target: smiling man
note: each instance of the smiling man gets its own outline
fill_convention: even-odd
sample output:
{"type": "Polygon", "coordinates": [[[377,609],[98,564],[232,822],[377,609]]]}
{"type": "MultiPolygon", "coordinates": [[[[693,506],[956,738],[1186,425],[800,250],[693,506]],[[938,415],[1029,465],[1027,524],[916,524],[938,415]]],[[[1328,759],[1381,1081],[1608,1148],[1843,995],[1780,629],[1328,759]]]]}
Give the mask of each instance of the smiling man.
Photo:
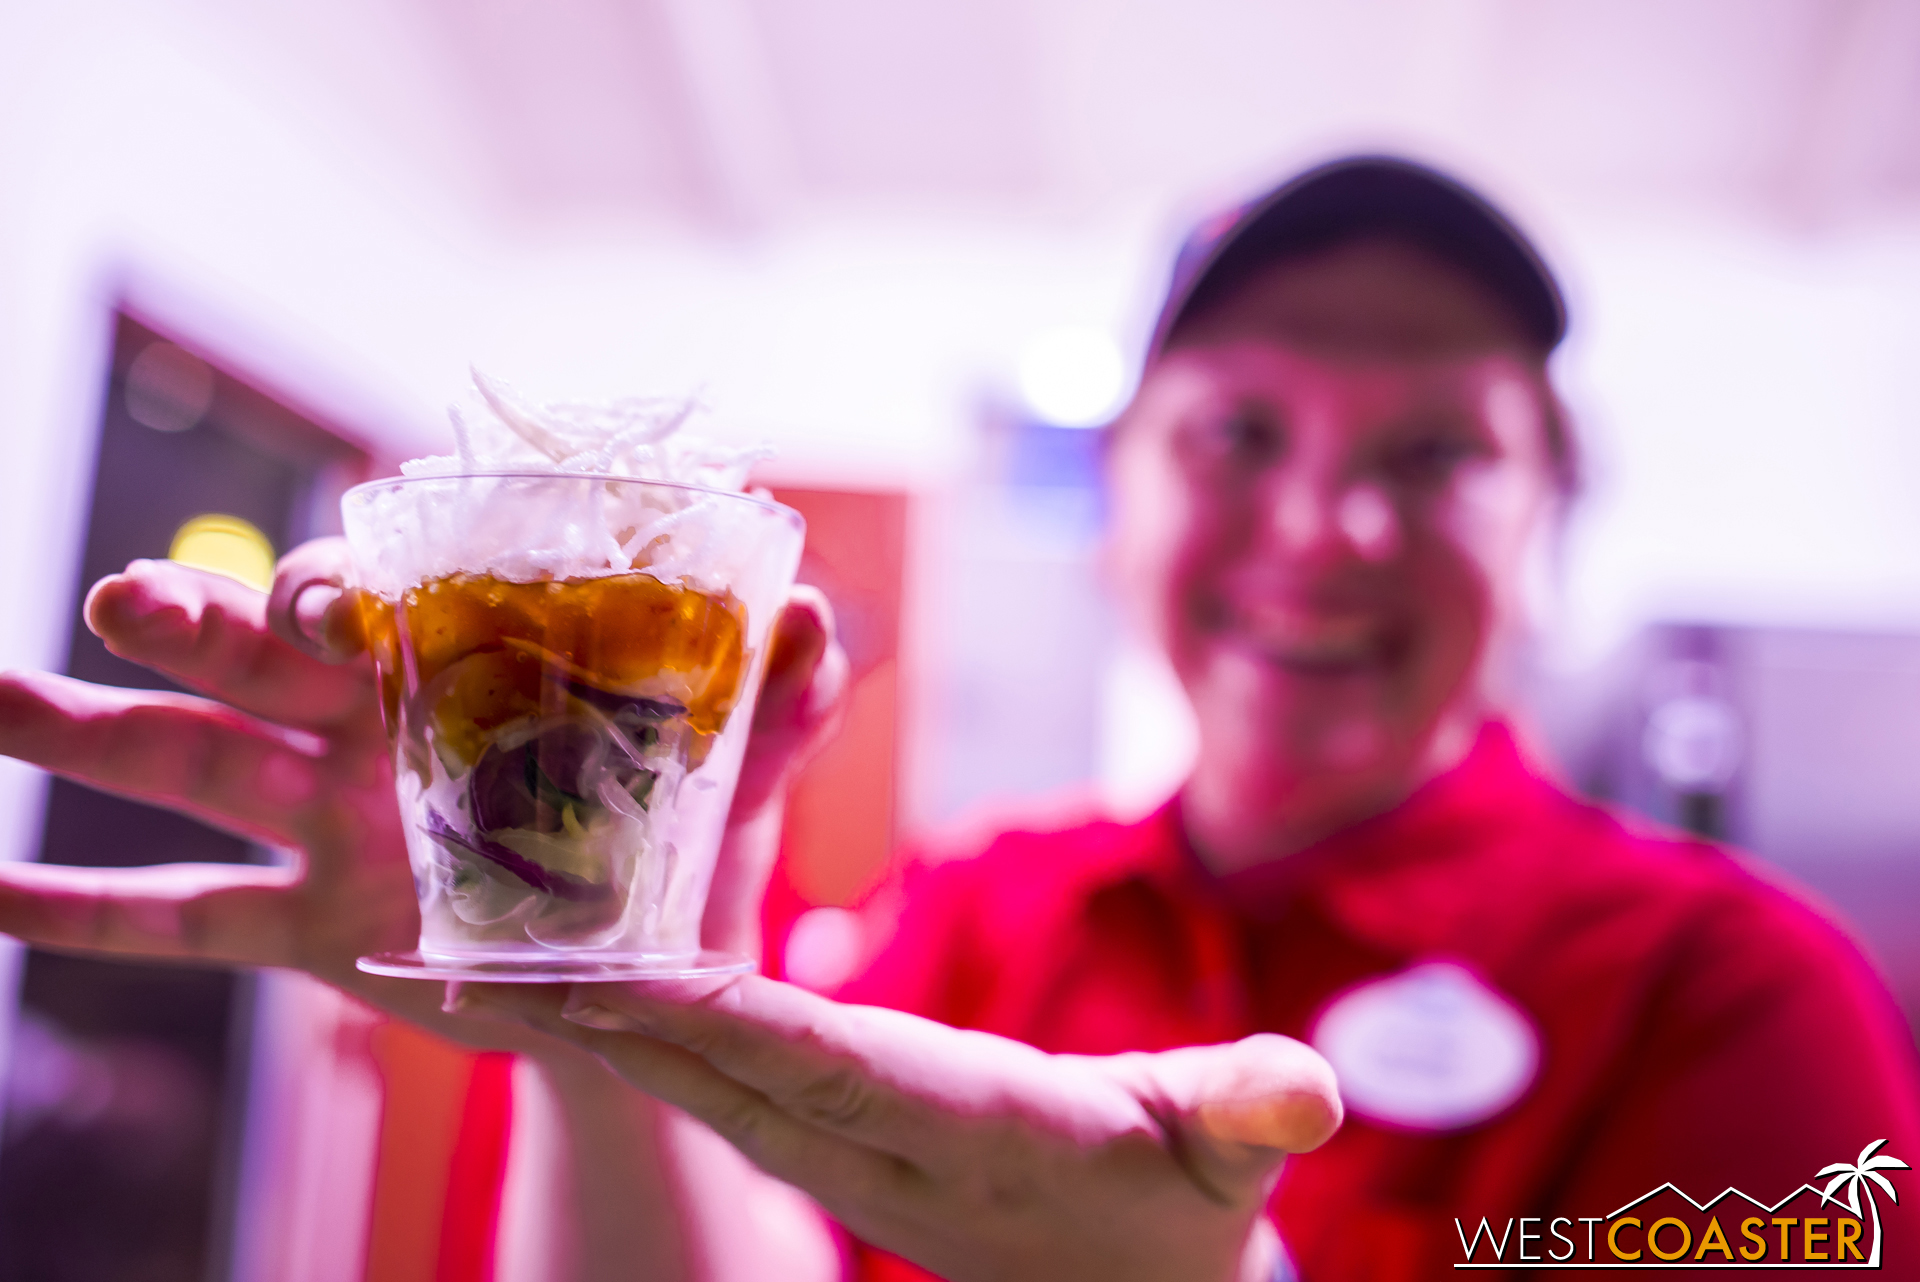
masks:
{"type": "Polygon", "coordinates": [[[1394,160],[1357,159],[1314,170],[1217,224],[1181,258],[1136,399],[1111,431],[1112,567],[1120,598],[1169,656],[1198,716],[1199,762],[1175,801],[1143,823],[1004,835],[981,855],[922,873],[888,952],[842,995],[1068,1052],[1102,1054],[1280,1033],[1315,1044],[1339,1074],[1349,1119],[1328,1146],[1288,1161],[1270,1208],[1301,1275],[1314,1280],[1438,1278],[1463,1258],[1454,1223],[1529,1217],[1567,1229],[1671,1180],[1703,1200],[1733,1185],[1773,1200],[1882,1136],[1892,1152],[1920,1148],[1913,1043],[1879,981],[1841,933],[1719,848],[1637,830],[1563,792],[1528,758],[1508,725],[1516,651],[1527,636],[1526,577],[1572,488],[1576,459],[1545,369],[1565,322],[1557,286],[1523,236],[1478,197],[1436,173],[1394,160]]]}
{"type": "Polygon", "coordinates": [[[1256,271],[1243,288],[1170,324],[1137,401],[1118,426],[1112,472],[1119,507],[1114,554],[1124,596],[1167,652],[1201,717],[1202,758],[1183,796],[1186,822],[1219,869],[1272,858],[1403,800],[1412,784],[1457,762],[1500,697],[1488,684],[1525,626],[1517,589],[1567,464],[1542,370],[1545,344],[1468,272],[1402,242],[1371,235],[1256,271]]]}

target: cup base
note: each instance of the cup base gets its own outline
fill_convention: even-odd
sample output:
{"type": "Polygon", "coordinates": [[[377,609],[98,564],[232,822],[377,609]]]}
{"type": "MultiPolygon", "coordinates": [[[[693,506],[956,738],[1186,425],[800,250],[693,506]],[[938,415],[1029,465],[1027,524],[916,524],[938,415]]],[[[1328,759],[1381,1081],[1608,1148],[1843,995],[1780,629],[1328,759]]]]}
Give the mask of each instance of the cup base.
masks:
{"type": "Polygon", "coordinates": [[[373,954],[356,959],[357,970],[371,974],[414,979],[509,983],[609,982],[633,980],[719,976],[752,972],[757,964],[744,955],[713,950],[674,956],[605,959],[588,956],[535,956],[522,959],[465,959],[424,955],[417,950],[373,954]]]}

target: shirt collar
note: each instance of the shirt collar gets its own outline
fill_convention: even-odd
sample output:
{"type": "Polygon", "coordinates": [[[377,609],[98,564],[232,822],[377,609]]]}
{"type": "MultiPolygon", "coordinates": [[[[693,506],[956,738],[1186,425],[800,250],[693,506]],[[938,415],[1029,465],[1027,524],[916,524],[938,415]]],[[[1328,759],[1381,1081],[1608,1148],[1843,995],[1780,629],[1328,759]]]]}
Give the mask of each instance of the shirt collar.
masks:
{"type": "Polygon", "coordinates": [[[1525,759],[1509,726],[1498,720],[1484,724],[1467,756],[1457,766],[1422,785],[1400,805],[1287,857],[1229,874],[1215,874],[1202,863],[1185,835],[1177,796],[1083,866],[1079,886],[1087,897],[1126,880],[1145,880],[1162,894],[1200,899],[1250,922],[1273,920],[1303,898],[1312,899],[1349,932],[1395,951],[1422,951],[1423,935],[1438,941],[1457,936],[1451,927],[1486,898],[1488,869],[1472,867],[1505,853],[1486,838],[1491,829],[1507,829],[1564,800],[1563,794],[1525,759]]]}

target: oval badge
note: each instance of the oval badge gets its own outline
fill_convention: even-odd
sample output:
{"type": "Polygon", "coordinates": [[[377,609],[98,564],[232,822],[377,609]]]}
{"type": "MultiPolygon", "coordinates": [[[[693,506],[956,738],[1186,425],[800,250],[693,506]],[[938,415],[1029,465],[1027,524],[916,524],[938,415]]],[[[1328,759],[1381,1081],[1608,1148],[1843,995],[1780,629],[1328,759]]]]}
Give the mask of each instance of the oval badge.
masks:
{"type": "Polygon", "coordinates": [[[1352,1111],[1371,1120],[1405,1128],[1438,1131],[1463,1129],[1492,1118],[1519,1099],[1534,1079],[1539,1061],[1539,1040],[1531,1021],[1508,1000],[1459,964],[1428,961],[1353,988],[1334,1000],[1317,1020],[1311,1041],[1337,1073],[1343,1100],[1352,1111]]]}

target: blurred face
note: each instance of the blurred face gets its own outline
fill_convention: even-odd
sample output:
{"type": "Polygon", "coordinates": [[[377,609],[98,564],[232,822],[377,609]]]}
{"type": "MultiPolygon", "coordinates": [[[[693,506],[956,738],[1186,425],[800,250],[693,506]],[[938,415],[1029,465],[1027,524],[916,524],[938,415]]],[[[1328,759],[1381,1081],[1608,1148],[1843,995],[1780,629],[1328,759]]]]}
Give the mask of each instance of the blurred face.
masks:
{"type": "Polygon", "coordinates": [[[1540,361],[1498,300],[1450,266],[1394,242],[1361,242],[1274,267],[1184,326],[1148,373],[1114,440],[1112,467],[1117,520],[1111,560],[1123,595],[1164,647],[1197,709],[1202,743],[1199,766],[1183,797],[1194,839],[1215,866],[1238,866],[1291,851],[1396,803],[1427,777],[1459,760],[1488,709],[1499,652],[1521,627],[1524,567],[1553,492],[1542,421],[1546,394],[1540,361]]]}

